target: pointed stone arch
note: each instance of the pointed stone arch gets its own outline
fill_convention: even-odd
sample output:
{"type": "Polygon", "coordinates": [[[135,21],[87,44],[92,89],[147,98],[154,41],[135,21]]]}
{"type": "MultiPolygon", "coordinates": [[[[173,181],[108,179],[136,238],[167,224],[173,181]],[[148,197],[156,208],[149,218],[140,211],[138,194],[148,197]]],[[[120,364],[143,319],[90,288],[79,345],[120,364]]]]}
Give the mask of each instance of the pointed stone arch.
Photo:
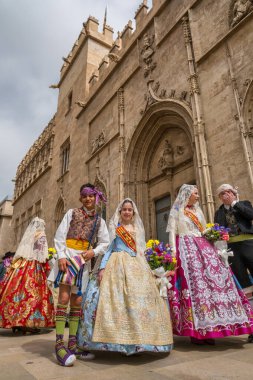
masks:
{"type": "Polygon", "coordinates": [[[191,109],[184,102],[175,99],[156,102],[148,108],[136,129],[131,140],[126,154],[125,167],[125,194],[135,200],[145,224],[147,236],[152,237],[156,237],[155,204],[158,199],[170,196],[171,202],[175,199],[176,191],[181,184],[186,183],[197,183],[203,193],[203,198],[205,198],[205,188],[203,185],[203,176],[200,161],[200,154],[196,145],[196,137],[194,131],[194,124],[191,109]],[[159,166],[159,174],[157,166],[159,166]]]}

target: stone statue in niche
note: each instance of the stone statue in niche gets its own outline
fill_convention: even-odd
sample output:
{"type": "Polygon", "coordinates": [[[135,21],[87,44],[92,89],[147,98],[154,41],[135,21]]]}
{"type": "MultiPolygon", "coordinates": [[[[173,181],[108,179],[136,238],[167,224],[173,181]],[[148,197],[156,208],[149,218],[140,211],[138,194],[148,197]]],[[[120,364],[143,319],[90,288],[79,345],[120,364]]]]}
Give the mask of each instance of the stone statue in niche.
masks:
{"type": "Polygon", "coordinates": [[[232,16],[232,21],[231,25],[232,27],[236,25],[238,23],[252,10],[253,10],[253,0],[236,0],[233,7],[232,16]]]}
{"type": "Polygon", "coordinates": [[[101,147],[105,144],[105,134],[103,130],[99,135],[98,137],[91,141],[93,142],[91,142],[92,148],[91,152],[92,154],[94,153],[101,147]]]}
{"type": "Polygon", "coordinates": [[[168,175],[172,175],[172,170],[174,162],[174,152],[172,146],[169,141],[170,140],[166,139],[164,145],[164,149],[162,155],[159,160],[158,162],[158,166],[162,171],[164,174],[168,175]]]}
{"type": "Polygon", "coordinates": [[[184,146],[180,145],[177,145],[174,149],[167,138],[164,143],[164,149],[160,158],[158,161],[158,166],[162,171],[164,174],[168,175],[172,175],[172,171],[174,164],[174,160],[175,156],[184,154],[185,150],[184,146]]]}

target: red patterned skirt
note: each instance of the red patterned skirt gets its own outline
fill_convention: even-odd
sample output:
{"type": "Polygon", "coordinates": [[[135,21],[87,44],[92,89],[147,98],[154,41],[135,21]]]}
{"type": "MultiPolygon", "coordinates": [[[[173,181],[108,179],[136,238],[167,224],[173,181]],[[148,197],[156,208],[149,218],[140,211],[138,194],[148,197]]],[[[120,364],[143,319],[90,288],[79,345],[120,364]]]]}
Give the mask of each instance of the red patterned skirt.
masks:
{"type": "Polygon", "coordinates": [[[55,327],[54,314],[54,306],[52,293],[47,284],[46,272],[49,268],[48,263],[41,263],[37,261],[27,261],[23,259],[18,259],[9,270],[0,286],[0,327],[5,328],[11,328],[16,326],[20,326],[32,328],[51,327],[55,327]]]}

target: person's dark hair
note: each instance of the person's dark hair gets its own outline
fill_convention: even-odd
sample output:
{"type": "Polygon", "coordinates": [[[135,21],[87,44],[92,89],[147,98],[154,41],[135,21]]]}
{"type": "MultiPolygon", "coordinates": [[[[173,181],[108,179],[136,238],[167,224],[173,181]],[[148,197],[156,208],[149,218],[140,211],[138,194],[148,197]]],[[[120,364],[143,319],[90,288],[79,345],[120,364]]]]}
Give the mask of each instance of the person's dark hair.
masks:
{"type": "Polygon", "coordinates": [[[94,185],[90,183],[85,183],[87,184],[83,184],[80,188],[80,193],[81,193],[83,189],[87,187],[93,189],[96,187],[94,185]]]}
{"type": "Polygon", "coordinates": [[[4,260],[4,259],[12,257],[15,255],[15,252],[13,252],[9,251],[5,253],[2,259],[4,260]]]}

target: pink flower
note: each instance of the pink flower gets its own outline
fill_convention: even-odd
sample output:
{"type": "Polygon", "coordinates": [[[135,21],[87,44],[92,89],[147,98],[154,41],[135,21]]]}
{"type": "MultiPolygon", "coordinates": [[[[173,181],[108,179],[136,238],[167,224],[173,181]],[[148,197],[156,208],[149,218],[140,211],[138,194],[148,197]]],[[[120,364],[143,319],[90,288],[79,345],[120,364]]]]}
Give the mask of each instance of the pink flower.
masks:
{"type": "Polygon", "coordinates": [[[222,236],[222,240],[229,241],[229,234],[223,234],[222,236]]]}

